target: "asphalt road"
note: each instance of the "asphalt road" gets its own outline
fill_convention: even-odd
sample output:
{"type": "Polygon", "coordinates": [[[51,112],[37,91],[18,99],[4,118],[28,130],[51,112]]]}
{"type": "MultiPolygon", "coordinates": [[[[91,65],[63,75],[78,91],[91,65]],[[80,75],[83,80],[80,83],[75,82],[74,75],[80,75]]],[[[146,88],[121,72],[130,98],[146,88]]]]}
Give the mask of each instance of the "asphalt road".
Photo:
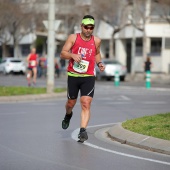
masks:
{"type": "MultiPolygon", "coordinates": [[[[19,74],[13,75],[8,75],[4,76],[3,74],[0,74],[0,86],[27,86],[26,76],[22,75],[17,75],[19,74]]],[[[145,89],[145,80],[140,76],[134,80],[132,81],[129,75],[128,75],[125,82],[120,82],[120,86],[137,87],[144,87],[145,89]]],[[[157,78],[151,79],[151,87],[156,88],[166,88],[170,89],[170,80],[168,77],[163,79],[159,77],[157,78]]],[[[66,82],[66,76],[62,76],[59,78],[55,77],[55,86],[58,87],[67,87],[66,82]]],[[[42,87],[46,86],[46,77],[42,77],[37,79],[37,87],[42,87]]],[[[103,84],[108,84],[112,86],[113,85],[114,87],[114,83],[113,80],[111,81],[97,81],[98,83],[103,84]]]]}
{"type": "MultiPolygon", "coordinates": [[[[76,142],[77,135],[80,122],[80,105],[79,100],[75,108],[73,117],[68,131],[61,128],[61,122],[65,113],[64,105],[65,107],[66,96],[49,100],[39,100],[39,101],[0,103],[0,170],[105,170],[144,170],[148,169],[153,170],[170,170],[170,156],[136,148],[115,142],[108,138],[106,133],[109,127],[116,123],[125,121],[125,120],[152,114],[168,112],[170,111],[170,90],[164,89],[161,87],[154,90],[154,88],[146,89],[141,85],[128,85],[132,82],[126,82],[119,87],[114,87],[112,82],[96,82],[95,96],[92,104],[91,113],[91,118],[88,129],[89,139],[86,143],[82,144],[76,142]]],[[[24,79],[20,76],[18,77],[11,76],[7,77],[0,77],[0,85],[6,82],[9,86],[12,81],[12,85],[22,85],[26,84],[24,79]]],[[[56,86],[66,86],[66,78],[56,79],[56,86]]],[[[45,80],[38,80],[37,86],[44,86],[45,80]]]]}

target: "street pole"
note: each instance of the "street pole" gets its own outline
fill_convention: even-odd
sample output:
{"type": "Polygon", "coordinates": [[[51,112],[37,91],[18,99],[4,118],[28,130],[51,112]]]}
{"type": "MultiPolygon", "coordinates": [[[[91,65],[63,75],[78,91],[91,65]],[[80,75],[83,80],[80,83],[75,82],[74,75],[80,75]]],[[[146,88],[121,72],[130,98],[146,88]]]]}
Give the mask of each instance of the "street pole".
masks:
{"type": "Polygon", "coordinates": [[[54,29],[55,13],[55,0],[49,0],[48,18],[48,49],[47,66],[47,93],[53,93],[54,89],[54,63],[55,47],[55,34],[54,29]]]}
{"type": "Polygon", "coordinates": [[[132,30],[133,28],[132,33],[132,39],[131,46],[132,44],[131,51],[131,77],[134,78],[135,71],[134,67],[134,63],[136,50],[136,42],[135,27],[134,19],[135,13],[134,15],[135,5],[135,1],[133,0],[132,15],[132,28],[133,26],[132,30]]]}
{"type": "Polygon", "coordinates": [[[146,32],[146,26],[149,24],[150,20],[151,5],[151,0],[146,0],[145,5],[145,16],[144,20],[143,33],[143,62],[145,62],[147,55],[150,51],[150,44],[149,46],[148,42],[149,44],[148,39],[146,32]]]}

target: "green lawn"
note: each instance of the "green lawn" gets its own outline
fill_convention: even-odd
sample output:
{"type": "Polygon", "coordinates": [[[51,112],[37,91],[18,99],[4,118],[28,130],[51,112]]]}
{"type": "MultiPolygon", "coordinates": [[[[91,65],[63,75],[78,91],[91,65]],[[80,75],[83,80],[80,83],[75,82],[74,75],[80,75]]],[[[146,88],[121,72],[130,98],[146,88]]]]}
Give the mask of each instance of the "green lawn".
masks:
{"type": "MultiPolygon", "coordinates": [[[[14,87],[0,86],[0,96],[9,96],[20,95],[35,94],[45,94],[46,92],[46,88],[28,87],[18,87],[20,86],[16,87],[16,86],[14,87]]],[[[63,92],[67,90],[64,88],[57,88],[53,91],[56,93],[63,92]]]]}
{"type": "Polygon", "coordinates": [[[167,140],[170,140],[170,113],[166,113],[162,114],[159,114],[151,116],[147,116],[140,118],[129,120],[128,120],[122,124],[123,128],[124,128],[131,131],[142,134],[150,136],[167,140]]]}

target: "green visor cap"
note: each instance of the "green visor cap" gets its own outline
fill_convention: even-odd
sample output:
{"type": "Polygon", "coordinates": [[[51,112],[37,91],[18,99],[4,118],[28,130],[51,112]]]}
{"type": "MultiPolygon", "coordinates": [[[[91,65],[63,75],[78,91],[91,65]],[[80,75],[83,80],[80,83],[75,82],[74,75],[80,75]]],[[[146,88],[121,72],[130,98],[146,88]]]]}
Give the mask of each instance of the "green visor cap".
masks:
{"type": "Polygon", "coordinates": [[[95,23],[95,21],[91,18],[86,18],[82,20],[82,24],[87,25],[94,25],[95,23]]]}

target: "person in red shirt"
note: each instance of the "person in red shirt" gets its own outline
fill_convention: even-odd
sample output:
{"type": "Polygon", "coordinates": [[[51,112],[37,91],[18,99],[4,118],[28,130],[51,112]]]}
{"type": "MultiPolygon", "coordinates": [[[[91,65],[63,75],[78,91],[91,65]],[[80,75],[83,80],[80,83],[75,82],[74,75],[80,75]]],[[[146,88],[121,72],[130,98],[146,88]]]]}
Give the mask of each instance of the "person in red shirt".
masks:
{"type": "Polygon", "coordinates": [[[94,93],[95,77],[95,64],[97,64],[100,70],[100,71],[104,71],[105,67],[101,61],[100,46],[101,40],[97,37],[92,35],[95,26],[95,22],[94,17],[90,15],[83,16],[83,19],[81,25],[81,33],[75,34],[71,34],[66,41],[62,49],[60,57],[63,59],[69,60],[67,71],[68,77],[68,82],[67,95],[68,99],[65,106],[66,110],[66,114],[62,123],[62,128],[66,130],[69,126],[70,120],[72,116],[73,112],[72,111],[76,103],[79,91],[81,96],[80,101],[82,110],[81,111],[81,120],[80,131],[78,136],[79,142],[83,142],[88,139],[88,136],[86,130],[90,117],[90,108],[94,93]]]}
{"type": "Polygon", "coordinates": [[[27,76],[28,86],[31,86],[31,80],[33,76],[33,85],[36,85],[37,71],[37,63],[38,55],[36,53],[36,48],[32,48],[31,51],[32,52],[28,55],[27,59],[28,65],[28,71],[27,76]]]}

